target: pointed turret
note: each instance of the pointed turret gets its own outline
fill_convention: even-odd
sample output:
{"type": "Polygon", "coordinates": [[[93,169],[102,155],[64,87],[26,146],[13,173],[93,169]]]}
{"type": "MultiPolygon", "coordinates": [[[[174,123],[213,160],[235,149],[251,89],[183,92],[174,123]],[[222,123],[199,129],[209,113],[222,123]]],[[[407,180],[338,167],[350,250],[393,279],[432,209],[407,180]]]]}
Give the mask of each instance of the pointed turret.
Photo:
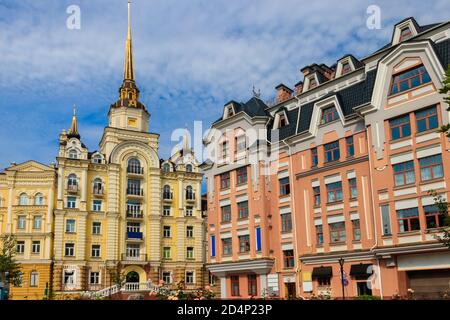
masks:
{"type": "Polygon", "coordinates": [[[134,73],[133,52],[132,42],[131,25],[131,1],[129,0],[128,3],[128,31],[125,49],[125,56],[124,77],[124,81],[128,80],[130,81],[134,81],[134,73]]]}
{"type": "Polygon", "coordinates": [[[76,112],[76,107],[74,104],[73,113],[72,122],[71,127],[68,132],[68,138],[70,138],[74,137],[80,139],[80,135],[78,131],[77,119],[76,112]]]}

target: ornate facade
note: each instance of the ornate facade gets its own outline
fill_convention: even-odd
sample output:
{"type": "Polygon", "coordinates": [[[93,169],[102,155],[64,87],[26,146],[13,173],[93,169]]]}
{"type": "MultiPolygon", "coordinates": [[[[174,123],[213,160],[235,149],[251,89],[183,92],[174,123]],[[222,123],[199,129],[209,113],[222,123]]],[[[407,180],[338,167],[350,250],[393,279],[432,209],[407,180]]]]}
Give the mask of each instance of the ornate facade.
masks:
{"type": "Polygon", "coordinates": [[[24,251],[17,256],[23,266],[23,284],[21,288],[12,288],[12,298],[42,298],[46,284],[57,294],[100,290],[114,285],[111,275],[119,272],[125,274],[128,286],[135,289],[150,282],[156,284],[161,280],[170,283],[184,281],[187,290],[204,286],[204,228],[200,196],[202,175],[188,141],[166,161],[158,157],[159,135],[149,132],[149,112],[139,99],[139,90],[135,82],[131,28],[129,21],[125,53],[124,79],[119,91],[119,99],[109,108],[108,125],[105,129],[97,151],[90,152],[82,141],[75,112],[70,130],[63,130],[59,138],[59,150],[55,167],[49,167],[33,162],[12,166],[0,175],[0,194],[2,199],[0,213],[0,232],[17,234],[20,245],[24,244],[24,251]],[[29,276],[38,277],[37,286],[31,286],[29,276]],[[41,249],[37,252],[33,251],[38,241],[41,249]]]}

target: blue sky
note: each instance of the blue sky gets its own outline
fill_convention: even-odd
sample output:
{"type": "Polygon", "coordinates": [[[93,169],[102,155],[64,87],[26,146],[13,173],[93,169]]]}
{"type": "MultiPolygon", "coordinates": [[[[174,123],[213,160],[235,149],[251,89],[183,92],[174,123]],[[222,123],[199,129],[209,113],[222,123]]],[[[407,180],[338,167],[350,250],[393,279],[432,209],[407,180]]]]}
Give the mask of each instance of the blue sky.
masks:
{"type": "MultiPolygon", "coordinates": [[[[420,25],[449,20],[450,4],[449,0],[423,1],[367,1],[361,0],[335,1],[267,0],[134,0],[132,7],[136,81],[141,91],[141,101],[147,105],[151,114],[150,130],[161,134],[160,156],[167,158],[174,144],[171,140],[171,132],[177,128],[192,127],[194,120],[203,120],[204,130],[221,114],[224,103],[232,99],[243,101],[250,98],[253,85],[261,89],[263,99],[271,99],[275,93],[274,87],[282,82],[291,87],[301,78],[299,69],[314,62],[332,64],[345,53],[352,53],[360,59],[390,41],[393,23],[409,16],[415,16],[420,25]],[[381,9],[381,30],[370,30],[366,27],[367,7],[376,3],[381,9]]],[[[59,132],[70,125],[73,103],[78,106],[79,126],[82,139],[91,151],[96,150],[107,119],[108,106],[116,100],[122,79],[127,10],[126,0],[0,0],[0,168],[7,167],[11,161],[20,162],[33,159],[47,164],[55,160],[59,132]],[[70,30],[66,27],[67,7],[75,4],[81,7],[81,30],[70,30]]]]}

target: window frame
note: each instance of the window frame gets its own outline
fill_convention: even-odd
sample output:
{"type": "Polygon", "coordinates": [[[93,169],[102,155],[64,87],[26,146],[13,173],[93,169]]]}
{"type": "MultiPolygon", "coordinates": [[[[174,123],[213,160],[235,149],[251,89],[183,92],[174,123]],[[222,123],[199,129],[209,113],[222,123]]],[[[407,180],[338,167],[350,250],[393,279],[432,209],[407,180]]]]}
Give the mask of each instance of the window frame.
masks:
{"type": "Polygon", "coordinates": [[[339,120],[339,115],[336,107],[334,105],[322,109],[322,113],[321,118],[320,125],[323,125],[339,120]]]}
{"type": "Polygon", "coordinates": [[[415,184],[416,182],[416,178],[414,160],[409,160],[411,161],[408,161],[392,165],[394,181],[394,186],[396,187],[400,187],[415,184]],[[411,173],[412,171],[413,175],[409,178],[413,177],[414,181],[409,181],[408,183],[408,173],[411,173]],[[402,177],[402,183],[398,185],[397,177],[402,177]],[[405,169],[405,166],[409,166],[407,167],[405,169]],[[400,169],[395,169],[398,168],[400,169]]]}
{"type": "Polygon", "coordinates": [[[439,118],[438,114],[437,107],[435,104],[434,106],[428,107],[424,109],[420,110],[414,112],[416,127],[416,132],[418,133],[427,132],[427,131],[439,128],[439,118]],[[425,125],[425,129],[421,130],[420,127],[419,123],[420,121],[424,121],[425,125]],[[431,119],[435,119],[436,124],[432,128],[431,123],[431,119]],[[429,113],[430,111],[435,112],[433,113],[429,113]]]}
{"type": "Polygon", "coordinates": [[[249,215],[249,204],[247,199],[246,201],[244,201],[237,203],[238,211],[238,219],[241,220],[248,219],[249,215]]]}
{"type": "Polygon", "coordinates": [[[434,155],[425,157],[419,159],[419,164],[421,180],[423,182],[438,179],[440,179],[444,177],[444,168],[443,163],[442,154],[438,154],[434,155]],[[423,166],[422,164],[424,160],[432,159],[432,158],[436,159],[440,158],[440,162],[435,162],[423,166]],[[429,179],[425,179],[423,173],[425,169],[429,170],[429,174],[430,178],[429,179]],[[440,176],[436,175],[435,170],[436,168],[440,168],[440,176]]]}
{"type": "Polygon", "coordinates": [[[287,177],[279,179],[279,184],[280,196],[286,196],[290,195],[290,181],[289,177],[287,177]]]}
{"type": "Polygon", "coordinates": [[[225,257],[226,256],[232,255],[233,248],[232,247],[232,238],[223,238],[225,239],[221,239],[222,245],[222,253],[225,257]]]}
{"type": "Polygon", "coordinates": [[[286,269],[291,269],[295,267],[295,261],[294,250],[292,249],[288,249],[290,250],[283,250],[283,268],[286,269]],[[289,252],[289,256],[288,254],[289,252]]]}
{"type": "Polygon", "coordinates": [[[231,209],[231,205],[226,205],[221,207],[221,223],[227,223],[231,222],[232,218],[231,209]],[[226,219],[223,218],[226,217],[226,219]]]}
{"type": "Polygon", "coordinates": [[[236,169],[236,185],[238,186],[247,184],[248,180],[248,171],[246,166],[244,167],[243,167],[236,169]]]}
{"type": "Polygon", "coordinates": [[[351,201],[352,200],[357,199],[358,195],[357,182],[356,176],[355,178],[352,178],[348,179],[349,189],[349,193],[351,201]]]}
{"type": "Polygon", "coordinates": [[[332,142],[324,145],[324,157],[325,163],[332,163],[340,160],[340,145],[339,140],[332,142]]]}
{"type": "Polygon", "coordinates": [[[417,207],[413,208],[402,209],[396,210],[397,220],[399,233],[403,233],[422,230],[421,229],[420,222],[420,216],[419,211],[417,207]],[[412,211],[412,210],[416,210],[416,215],[412,216],[400,217],[400,213],[406,213],[409,211],[413,212],[412,211]],[[413,229],[412,226],[412,221],[416,219],[416,226],[419,228],[413,229]],[[406,222],[406,224],[407,228],[405,230],[405,226],[404,222],[406,222]],[[403,224],[403,229],[402,226],[402,222],[403,224]]]}
{"type": "Polygon", "coordinates": [[[221,190],[225,190],[230,189],[230,172],[226,172],[221,174],[220,175],[220,188],[221,190]]]}
{"type": "Polygon", "coordinates": [[[347,241],[346,226],[345,221],[343,221],[339,222],[329,223],[330,243],[343,243],[347,241]],[[334,233],[337,237],[333,236],[334,233]],[[338,240],[333,240],[336,239],[338,240]]]}
{"type": "Polygon", "coordinates": [[[233,275],[231,277],[230,275],[231,289],[231,296],[235,297],[239,297],[240,295],[240,285],[239,276],[233,275]]]}
{"type": "Polygon", "coordinates": [[[423,64],[420,64],[407,69],[392,75],[392,78],[389,92],[389,96],[396,95],[413,89],[425,84],[432,82],[431,78],[427,70],[423,64]],[[417,70],[417,72],[410,76],[402,79],[400,79],[403,74],[411,73],[417,70]],[[412,82],[414,78],[417,78],[418,76],[420,84],[413,86],[412,82]],[[407,82],[407,88],[402,90],[402,84],[407,82]],[[428,77],[430,81],[424,81],[424,77],[428,77]],[[394,92],[394,86],[398,89],[394,92]]]}
{"type": "Polygon", "coordinates": [[[351,137],[346,137],[346,146],[347,158],[351,158],[355,156],[354,140],[354,136],[349,136],[351,137]]]}
{"type": "Polygon", "coordinates": [[[326,184],[327,196],[327,203],[329,204],[343,201],[343,192],[342,181],[337,181],[332,183],[326,184]],[[332,200],[329,194],[333,194],[334,199],[332,200]],[[337,196],[340,195],[340,197],[337,196]]]}
{"type": "Polygon", "coordinates": [[[286,233],[291,233],[292,231],[292,215],[289,211],[289,213],[284,213],[280,215],[281,223],[281,231],[283,234],[286,233]]]}
{"type": "Polygon", "coordinates": [[[390,133],[391,141],[394,141],[409,137],[410,137],[412,133],[411,130],[411,119],[410,114],[406,114],[408,115],[404,115],[390,119],[388,120],[390,133]],[[398,137],[394,137],[394,130],[398,130],[398,137]],[[400,122],[401,120],[405,120],[404,122],[400,122]]]}
{"type": "Polygon", "coordinates": [[[239,248],[239,252],[240,254],[245,253],[249,253],[250,251],[250,236],[248,235],[240,235],[242,236],[238,236],[239,248]]]}

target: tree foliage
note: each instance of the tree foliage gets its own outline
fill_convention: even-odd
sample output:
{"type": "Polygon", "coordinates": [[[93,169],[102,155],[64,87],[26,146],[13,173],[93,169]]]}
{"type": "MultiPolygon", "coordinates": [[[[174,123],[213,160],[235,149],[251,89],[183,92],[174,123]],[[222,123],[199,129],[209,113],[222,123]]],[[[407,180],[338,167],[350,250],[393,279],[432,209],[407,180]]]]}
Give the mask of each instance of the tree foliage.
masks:
{"type": "Polygon", "coordinates": [[[434,202],[438,209],[439,213],[440,214],[444,215],[445,219],[445,226],[442,230],[442,236],[436,236],[437,239],[445,245],[450,248],[450,218],[448,214],[449,212],[449,204],[442,194],[439,194],[435,191],[430,191],[429,193],[433,198],[434,202]]]}
{"type": "MultiPolygon", "coordinates": [[[[449,106],[446,111],[450,111],[450,64],[445,74],[445,77],[443,83],[443,87],[438,91],[442,94],[448,95],[444,98],[445,104],[446,102],[449,106]]],[[[445,124],[447,125],[443,125],[440,129],[441,132],[445,133],[448,138],[450,138],[450,124],[445,124]]]]}
{"type": "Polygon", "coordinates": [[[12,235],[5,235],[0,238],[1,240],[0,263],[0,273],[7,282],[16,286],[21,285],[21,269],[20,265],[16,262],[15,258],[16,244],[16,238],[12,235]]]}

